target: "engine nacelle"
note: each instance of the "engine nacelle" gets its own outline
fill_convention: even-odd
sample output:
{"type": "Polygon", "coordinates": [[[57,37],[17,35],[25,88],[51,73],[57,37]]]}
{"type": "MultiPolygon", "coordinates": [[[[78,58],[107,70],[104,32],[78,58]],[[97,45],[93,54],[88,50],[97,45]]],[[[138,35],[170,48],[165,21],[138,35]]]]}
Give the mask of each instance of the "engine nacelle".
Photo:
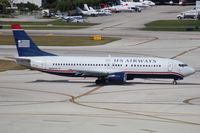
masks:
{"type": "Polygon", "coordinates": [[[116,72],[118,73],[113,73],[107,76],[106,79],[108,82],[113,83],[122,83],[126,82],[127,77],[125,73],[123,72],[116,72]]]}

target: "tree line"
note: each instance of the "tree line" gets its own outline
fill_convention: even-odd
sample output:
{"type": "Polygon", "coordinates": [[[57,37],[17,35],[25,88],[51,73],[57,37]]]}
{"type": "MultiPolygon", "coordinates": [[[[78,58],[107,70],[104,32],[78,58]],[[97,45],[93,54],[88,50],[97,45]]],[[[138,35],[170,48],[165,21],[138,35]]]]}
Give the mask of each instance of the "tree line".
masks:
{"type": "Polygon", "coordinates": [[[90,6],[97,6],[95,7],[99,6],[100,3],[117,3],[120,1],[118,0],[43,0],[43,8],[49,8],[57,10],[64,11],[73,10],[77,8],[75,7],[81,7],[82,9],[83,5],[83,4],[87,3],[90,6]]]}
{"type": "MultiPolygon", "coordinates": [[[[83,4],[87,3],[89,6],[98,7],[99,7],[100,3],[106,3],[110,5],[115,4],[119,4],[119,0],[42,0],[42,8],[47,8],[55,10],[59,10],[63,12],[63,11],[67,11],[76,9],[76,7],[83,7],[83,4]]],[[[22,3],[17,5],[20,10],[24,7],[28,8],[29,10],[30,11],[40,9],[37,6],[29,2],[30,3],[24,4],[22,3]]],[[[11,3],[17,0],[0,0],[0,12],[2,12],[6,7],[11,6],[11,3]]],[[[171,0],[151,0],[154,2],[160,4],[164,4],[164,2],[168,2],[171,0]]],[[[180,0],[173,0],[174,2],[178,2],[180,0]]],[[[133,0],[136,1],[140,1],[138,0],[133,0]]]]}
{"type": "MultiPolygon", "coordinates": [[[[77,7],[81,7],[82,9],[83,5],[83,4],[87,3],[90,6],[98,7],[100,3],[106,3],[110,5],[115,4],[115,5],[120,3],[119,0],[43,0],[43,7],[45,8],[49,8],[62,11],[66,11],[75,9],[77,7]]],[[[157,4],[165,4],[166,2],[173,1],[174,3],[178,3],[180,1],[178,0],[150,0],[156,3],[157,4]]],[[[141,1],[139,0],[133,0],[136,1],[141,1]]],[[[195,1],[193,0],[188,0],[191,1],[195,1]]]]}
{"type": "MultiPolygon", "coordinates": [[[[12,9],[12,8],[9,10],[7,10],[7,7],[12,7],[13,5],[13,2],[16,0],[0,0],[0,13],[4,14],[8,14],[13,12],[12,9]]],[[[26,3],[18,3],[13,6],[15,6],[17,7],[19,11],[29,11],[38,10],[39,8],[38,6],[32,3],[28,2],[26,3]]]]}

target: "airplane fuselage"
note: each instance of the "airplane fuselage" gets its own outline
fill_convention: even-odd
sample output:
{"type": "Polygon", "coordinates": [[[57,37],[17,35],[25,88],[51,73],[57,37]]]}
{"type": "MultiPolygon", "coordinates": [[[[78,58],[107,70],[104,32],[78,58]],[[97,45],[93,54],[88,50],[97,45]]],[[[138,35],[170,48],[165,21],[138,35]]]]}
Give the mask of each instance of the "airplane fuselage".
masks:
{"type": "Polygon", "coordinates": [[[46,56],[42,57],[21,57],[24,59],[29,59],[31,62],[25,64],[19,63],[20,64],[40,71],[57,75],[65,76],[88,77],[105,77],[113,73],[122,72],[127,76],[126,80],[131,80],[135,78],[164,78],[169,79],[180,80],[187,76],[191,75],[194,71],[192,68],[181,62],[176,60],[159,58],[149,57],[90,57],[64,56],[46,56]]]}
{"type": "Polygon", "coordinates": [[[115,83],[119,84],[126,82],[126,80],[132,80],[135,78],[157,78],[174,79],[174,83],[176,84],[176,80],[180,80],[187,76],[192,75],[195,71],[193,68],[188,66],[188,65],[176,60],[160,58],[152,57],[110,57],[112,56],[104,57],[96,57],[90,56],[86,57],[80,56],[60,56],[40,50],[37,46],[21,27],[19,24],[14,24],[10,26],[13,30],[13,33],[15,40],[18,53],[18,57],[16,58],[16,62],[21,65],[25,66],[31,69],[38,70],[42,72],[58,75],[64,76],[87,77],[97,77],[96,84],[109,83],[115,83]]]}

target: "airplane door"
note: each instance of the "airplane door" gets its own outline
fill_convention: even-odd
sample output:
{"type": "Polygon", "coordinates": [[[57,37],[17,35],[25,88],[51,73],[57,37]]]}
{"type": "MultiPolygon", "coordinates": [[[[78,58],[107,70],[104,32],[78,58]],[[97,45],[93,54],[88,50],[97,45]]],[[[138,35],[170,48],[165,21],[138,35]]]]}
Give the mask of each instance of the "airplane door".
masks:
{"type": "Polygon", "coordinates": [[[112,63],[111,58],[109,54],[109,59],[108,57],[105,61],[107,65],[107,69],[112,69],[112,65],[111,61],[112,63]],[[109,65],[109,66],[108,67],[108,65],[109,65]]]}
{"type": "Polygon", "coordinates": [[[170,62],[168,64],[168,72],[171,72],[173,69],[173,64],[174,63],[170,62]]]}
{"type": "Polygon", "coordinates": [[[45,69],[46,69],[46,63],[44,63],[46,62],[42,63],[42,68],[45,69]]]}
{"type": "Polygon", "coordinates": [[[42,69],[46,69],[46,62],[44,61],[42,62],[41,63],[41,67],[42,69]]]}

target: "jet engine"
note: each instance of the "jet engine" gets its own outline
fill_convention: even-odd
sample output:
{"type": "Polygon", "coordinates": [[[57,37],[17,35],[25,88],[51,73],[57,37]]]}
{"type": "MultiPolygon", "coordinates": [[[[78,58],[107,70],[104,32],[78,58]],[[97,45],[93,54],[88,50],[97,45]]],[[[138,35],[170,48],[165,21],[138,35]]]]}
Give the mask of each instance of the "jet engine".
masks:
{"type": "Polygon", "coordinates": [[[120,84],[126,82],[127,77],[125,73],[123,72],[119,72],[110,74],[106,77],[106,81],[107,81],[111,83],[119,83],[120,84]]]}

